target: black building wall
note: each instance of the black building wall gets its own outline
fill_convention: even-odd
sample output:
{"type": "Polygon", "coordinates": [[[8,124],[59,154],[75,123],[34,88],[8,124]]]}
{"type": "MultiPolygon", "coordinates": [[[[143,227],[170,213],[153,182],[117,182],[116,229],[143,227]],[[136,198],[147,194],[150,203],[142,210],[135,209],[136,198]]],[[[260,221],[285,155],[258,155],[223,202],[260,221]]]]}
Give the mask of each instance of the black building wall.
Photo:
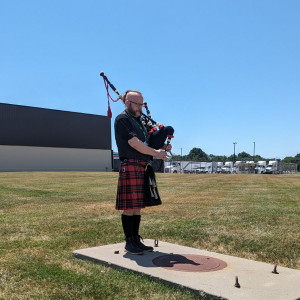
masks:
{"type": "Polygon", "coordinates": [[[0,145],[32,146],[47,147],[79,148],[88,149],[111,149],[111,120],[104,116],[63,111],[0,103],[0,145]]]}

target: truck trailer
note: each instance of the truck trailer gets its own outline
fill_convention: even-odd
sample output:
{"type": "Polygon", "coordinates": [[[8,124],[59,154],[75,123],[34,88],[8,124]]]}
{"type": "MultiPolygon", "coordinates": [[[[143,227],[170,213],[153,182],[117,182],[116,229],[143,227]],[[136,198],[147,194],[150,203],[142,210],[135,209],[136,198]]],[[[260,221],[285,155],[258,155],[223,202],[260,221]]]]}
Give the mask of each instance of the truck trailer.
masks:
{"type": "Polygon", "coordinates": [[[266,161],[258,161],[255,168],[255,173],[258,174],[264,174],[266,171],[266,161]]]}
{"type": "Polygon", "coordinates": [[[278,163],[275,159],[275,161],[269,161],[269,163],[267,167],[266,166],[266,170],[265,173],[268,174],[272,174],[278,170],[278,163]]]}
{"type": "Polygon", "coordinates": [[[224,166],[221,168],[221,173],[227,173],[229,174],[233,172],[233,162],[225,162],[224,166]]]}

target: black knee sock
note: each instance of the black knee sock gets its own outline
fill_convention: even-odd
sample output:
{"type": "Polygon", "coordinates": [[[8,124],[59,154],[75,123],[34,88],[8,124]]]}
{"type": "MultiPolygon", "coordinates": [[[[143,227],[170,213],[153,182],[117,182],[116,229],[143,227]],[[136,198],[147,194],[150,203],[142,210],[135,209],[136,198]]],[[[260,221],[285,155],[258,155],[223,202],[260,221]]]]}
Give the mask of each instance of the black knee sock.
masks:
{"type": "Polygon", "coordinates": [[[132,232],[133,236],[137,236],[139,233],[139,228],[141,217],[141,215],[133,215],[133,219],[132,232]]]}
{"type": "Polygon", "coordinates": [[[133,236],[133,216],[130,216],[124,215],[122,213],[121,217],[123,229],[124,233],[126,238],[133,236]]]}

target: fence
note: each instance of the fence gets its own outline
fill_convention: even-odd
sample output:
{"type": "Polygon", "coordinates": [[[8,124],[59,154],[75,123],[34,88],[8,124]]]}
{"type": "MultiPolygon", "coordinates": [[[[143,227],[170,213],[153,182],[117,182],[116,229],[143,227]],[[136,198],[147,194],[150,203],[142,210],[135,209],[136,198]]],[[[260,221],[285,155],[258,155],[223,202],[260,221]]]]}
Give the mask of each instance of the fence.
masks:
{"type": "Polygon", "coordinates": [[[276,173],[282,174],[286,174],[297,173],[297,166],[299,166],[295,163],[280,163],[278,168],[278,172],[276,173]]]}

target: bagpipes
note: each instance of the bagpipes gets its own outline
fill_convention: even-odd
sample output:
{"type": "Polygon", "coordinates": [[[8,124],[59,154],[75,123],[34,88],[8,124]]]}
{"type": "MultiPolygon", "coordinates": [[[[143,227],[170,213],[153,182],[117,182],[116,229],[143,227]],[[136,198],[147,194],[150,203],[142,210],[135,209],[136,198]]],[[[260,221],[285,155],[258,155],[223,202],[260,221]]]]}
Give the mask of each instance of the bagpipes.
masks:
{"type": "MultiPolygon", "coordinates": [[[[147,114],[141,113],[141,121],[150,136],[149,141],[149,146],[155,149],[161,149],[167,139],[167,145],[169,145],[171,140],[173,137],[174,131],[173,127],[160,124],[153,120],[146,101],[145,103],[144,101],[143,106],[145,109],[147,114]]],[[[116,102],[121,99],[123,100],[123,97],[118,91],[115,87],[108,79],[104,72],[100,72],[100,76],[103,77],[104,83],[107,93],[108,102],[108,106],[107,117],[110,118],[112,117],[109,100],[116,102]],[[119,97],[115,100],[112,98],[109,92],[109,86],[119,97]]]]}

